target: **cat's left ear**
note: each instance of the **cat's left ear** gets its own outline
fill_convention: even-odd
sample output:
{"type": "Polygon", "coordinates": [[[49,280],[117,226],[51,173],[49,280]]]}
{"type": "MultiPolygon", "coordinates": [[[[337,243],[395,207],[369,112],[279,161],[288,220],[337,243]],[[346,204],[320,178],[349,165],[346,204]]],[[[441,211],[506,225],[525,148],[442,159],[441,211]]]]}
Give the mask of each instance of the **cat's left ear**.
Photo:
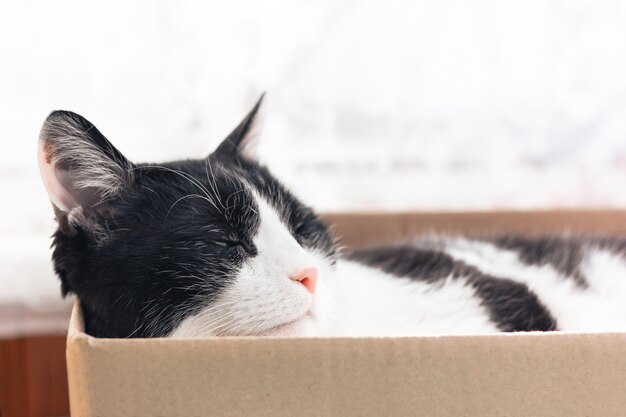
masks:
{"type": "Polygon", "coordinates": [[[119,152],[92,123],[76,113],[65,111],[55,111],[50,114],[43,125],[39,139],[38,156],[41,175],[51,200],[55,207],[58,218],[62,214],[68,215],[79,209],[86,218],[96,213],[106,201],[116,196],[132,182],[134,165],[119,152]]]}
{"type": "Polygon", "coordinates": [[[222,142],[215,151],[214,154],[219,155],[240,155],[250,159],[256,159],[256,140],[260,132],[260,128],[263,110],[263,101],[265,94],[264,92],[258,100],[253,108],[240,123],[222,142]]]}

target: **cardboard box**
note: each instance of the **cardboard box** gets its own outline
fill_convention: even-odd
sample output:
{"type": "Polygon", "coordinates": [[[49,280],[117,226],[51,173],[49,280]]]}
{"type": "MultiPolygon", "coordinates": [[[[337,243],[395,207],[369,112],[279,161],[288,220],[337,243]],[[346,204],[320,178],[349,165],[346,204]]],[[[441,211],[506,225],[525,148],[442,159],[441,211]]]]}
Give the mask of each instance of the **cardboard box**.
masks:
{"type": "MultiPolygon", "coordinates": [[[[272,416],[322,417],[328,416],[527,417],[599,417],[626,416],[626,333],[575,334],[571,333],[523,333],[490,335],[359,338],[278,338],[236,337],[179,340],[163,339],[97,339],[84,334],[80,309],[75,306],[68,334],[67,355],[72,417],[115,417],[272,416]]],[[[374,215],[327,215],[349,246],[394,240],[402,235],[437,230],[462,233],[509,231],[535,234],[566,231],[581,233],[626,234],[626,212],[616,211],[593,212],[562,211],[523,213],[514,212],[374,215]]]]}

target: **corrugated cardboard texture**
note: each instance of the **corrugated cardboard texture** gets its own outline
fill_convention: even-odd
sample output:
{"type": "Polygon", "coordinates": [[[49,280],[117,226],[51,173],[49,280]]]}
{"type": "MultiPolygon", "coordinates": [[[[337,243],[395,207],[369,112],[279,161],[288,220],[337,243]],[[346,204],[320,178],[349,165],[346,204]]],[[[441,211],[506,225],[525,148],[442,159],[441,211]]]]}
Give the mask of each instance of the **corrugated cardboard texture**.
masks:
{"type": "MultiPolygon", "coordinates": [[[[182,340],[156,339],[117,340],[92,338],[83,333],[79,308],[75,308],[70,326],[67,351],[72,417],[185,416],[316,416],[539,417],[626,416],[626,334],[587,334],[539,333],[468,336],[385,338],[234,338],[182,340]]],[[[607,212],[588,216],[589,232],[596,223],[605,227],[618,220],[624,230],[626,215],[607,212]]],[[[378,216],[374,226],[372,216],[363,223],[342,228],[353,238],[363,231],[379,230],[378,237],[384,238],[384,230],[378,228],[385,218],[378,216]]],[[[528,220],[522,213],[507,219],[523,224],[528,220]]],[[[390,224],[398,221],[398,217],[386,217],[390,224]]],[[[586,216],[579,214],[575,221],[583,221],[586,216]]]]}

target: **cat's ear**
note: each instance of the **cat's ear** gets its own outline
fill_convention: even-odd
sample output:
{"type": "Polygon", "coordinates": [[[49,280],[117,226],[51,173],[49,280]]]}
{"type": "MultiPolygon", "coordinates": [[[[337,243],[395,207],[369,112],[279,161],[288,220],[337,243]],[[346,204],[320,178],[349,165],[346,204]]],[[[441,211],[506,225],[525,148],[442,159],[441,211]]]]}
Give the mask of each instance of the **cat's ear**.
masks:
{"type": "Polygon", "coordinates": [[[264,92],[258,100],[253,108],[233,131],[223,140],[214,153],[218,155],[233,155],[238,154],[251,159],[256,159],[256,142],[260,129],[260,122],[263,105],[263,101],[265,94],[264,92]]]}
{"type": "Polygon", "coordinates": [[[41,175],[51,201],[57,209],[57,216],[61,213],[69,214],[76,209],[86,213],[97,208],[103,202],[116,195],[132,181],[134,167],[104,136],[94,125],[80,115],[66,111],[55,111],[49,115],[43,125],[40,136],[38,150],[38,157],[41,175]]]}

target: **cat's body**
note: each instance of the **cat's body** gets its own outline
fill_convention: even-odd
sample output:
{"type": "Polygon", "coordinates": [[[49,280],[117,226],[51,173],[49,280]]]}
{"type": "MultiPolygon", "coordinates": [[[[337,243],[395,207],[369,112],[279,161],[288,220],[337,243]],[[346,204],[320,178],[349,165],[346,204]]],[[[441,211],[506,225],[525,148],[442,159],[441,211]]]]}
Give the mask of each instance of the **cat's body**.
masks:
{"type": "Polygon", "coordinates": [[[354,252],[340,251],[324,223],[249,155],[248,144],[258,105],[212,155],[205,158],[155,165],[130,163],[93,125],[73,112],[52,112],[41,131],[39,159],[43,178],[53,203],[59,226],[54,239],[54,265],[62,283],[62,293],[75,293],[81,301],[87,332],[97,337],[184,337],[237,335],[390,335],[486,333],[500,331],[557,330],[626,330],[626,242],[618,239],[552,238],[527,239],[508,236],[488,239],[433,237],[395,246],[359,250],[354,252]]]}

